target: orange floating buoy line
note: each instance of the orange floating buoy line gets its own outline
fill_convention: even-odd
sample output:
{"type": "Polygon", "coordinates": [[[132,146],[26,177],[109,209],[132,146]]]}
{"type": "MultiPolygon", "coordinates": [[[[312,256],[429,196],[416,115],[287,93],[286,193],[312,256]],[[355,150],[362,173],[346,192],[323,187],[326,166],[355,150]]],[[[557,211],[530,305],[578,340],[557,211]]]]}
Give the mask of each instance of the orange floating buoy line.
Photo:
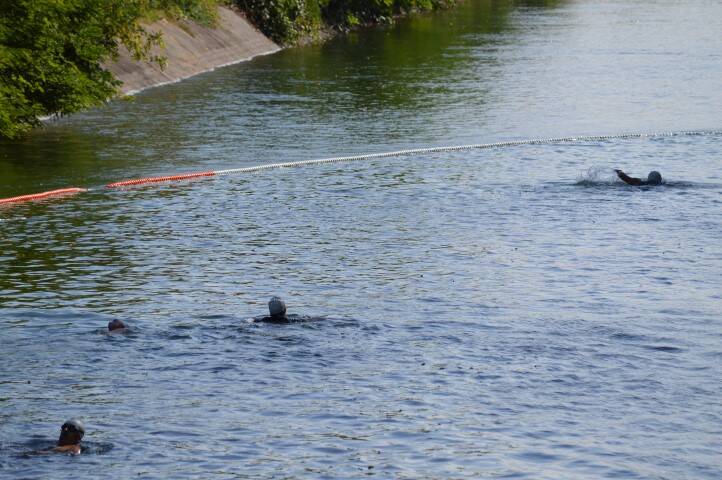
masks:
{"type": "MultiPolygon", "coordinates": [[[[715,136],[722,135],[722,129],[714,130],[701,130],[648,133],[626,133],[607,135],[590,135],[563,137],[527,139],[487,143],[447,146],[426,147],[386,152],[276,163],[268,163],[254,166],[192,173],[125,180],[107,184],[106,188],[130,187],[140,185],[191,179],[195,178],[259,172],[268,170],[345,162],[374,160],[386,158],[446,152],[455,152],[479,149],[494,149],[527,145],[551,145],[560,143],[595,142],[601,142],[617,139],[651,139],[663,137],[698,136],[715,136]]],[[[63,196],[87,191],[87,189],[73,187],[34,194],[0,199],[0,204],[10,204],[63,196]]]]}
{"type": "Polygon", "coordinates": [[[107,188],[116,188],[126,186],[133,186],[152,183],[156,183],[173,181],[189,179],[201,177],[215,176],[217,172],[211,171],[204,171],[206,172],[201,172],[177,175],[169,176],[151,177],[127,180],[111,183],[106,185],[107,188]]]}
{"type": "MultiPolygon", "coordinates": [[[[107,188],[117,188],[127,186],[133,186],[145,184],[166,182],[190,179],[200,177],[214,176],[216,173],[211,171],[200,172],[170,176],[150,177],[137,179],[127,180],[111,183],[106,185],[107,188]]],[[[75,194],[88,191],[88,189],[73,187],[26,195],[0,199],[0,204],[5,204],[18,203],[75,194]]]]}
{"type": "Polygon", "coordinates": [[[76,194],[87,191],[87,189],[72,187],[74,188],[68,188],[60,189],[38,193],[13,197],[2,199],[0,199],[0,204],[6,204],[24,202],[28,201],[46,199],[46,198],[63,196],[76,194]]]}

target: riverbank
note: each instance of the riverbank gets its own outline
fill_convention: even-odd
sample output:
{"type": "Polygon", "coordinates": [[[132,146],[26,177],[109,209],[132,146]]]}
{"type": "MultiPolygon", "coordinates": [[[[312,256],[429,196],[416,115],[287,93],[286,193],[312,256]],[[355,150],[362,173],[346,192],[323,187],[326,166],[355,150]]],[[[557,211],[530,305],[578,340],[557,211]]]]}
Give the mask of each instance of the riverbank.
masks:
{"type": "Polygon", "coordinates": [[[125,48],[120,49],[118,60],[104,64],[104,68],[109,71],[122,83],[118,92],[126,95],[133,94],[145,89],[175,82],[218,68],[247,60],[257,56],[276,52],[281,48],[259,31],[238,12],[225,7],[219,7],[217,21],[214,26],[205,26],[190,20],[170,21],[164,18],[145,27],[151,32],[161,34],[163,39],[163,47],[154,47],[152,54],[166,58],[164,69],[157,62],[135,60],[130,52],[125,48]]]}
{"type": "Polygon", "coordinates": [[[417,11],[429,11],[454,5],[456,0],[394,0],[378,3],[356,2],[352,0],[308,0],[304,2],[270,2],[263,0],[170,0],[118,4],[109,9],[103,2],[81,1],[69,3],[24,2],[14,9],[0,9],[0,50],[4,59],[0,62],[0,138],[20,138],[47,118],[56,118],[103,104],[118,95],[131,94],[147,88],[175,82],[226,65],[276,51],[282,47],[318,41],[359,26],[393,22],[395,17],[417,11]]]}
{"type": "Polygon", "coordinates": [[[118,93],[126,95],[133,94],[145,89],[176,82],[218,68],[250,59],[256,56],[273,53],[285,46],[302,45],[325,40],[340,32],[346,32],[355,28],[382,23],[391,23],[401,16],[442,8],[447,8],[455,4],[455,0],[434,0],[425,5],[413,0],[405,3],[405,9],[395,2],[362,10],[346,1],[329,2],[323,6],[316,0],[310,1],[297,9],[286,6],[248,0],[236,0],[234,8],[222,6],[217,7],[216,23],[207,25],[191,19],[173,21],[163,18],[146,26],[147,31],[161,36],[163,45],[154,47],[148,56],[149,60],[138,61],[127,48],[121,47],[117,60],[105,63],[103,67],[122,82],[118,93]],[[164,58],[163,68],[158,62],[150,61],[154,58],[164,58]]]}

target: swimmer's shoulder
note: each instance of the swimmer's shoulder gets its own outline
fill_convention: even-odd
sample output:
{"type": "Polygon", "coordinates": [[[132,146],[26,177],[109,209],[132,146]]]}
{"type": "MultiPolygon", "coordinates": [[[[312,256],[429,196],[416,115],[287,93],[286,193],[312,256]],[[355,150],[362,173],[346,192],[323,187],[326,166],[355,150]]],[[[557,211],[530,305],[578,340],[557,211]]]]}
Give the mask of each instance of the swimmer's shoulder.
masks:
{"type": "Polygon", "coordinates": [[[257,317],[254,317],[248,320],[253,323],[269,323],[280,324],[289,323],[288,319],[282,319],[280,320],[276,318],[269,316],[261,316],[257,317]]]}
{"type": "Polygon", "coordinates": [[[278,319],[270,316],[254,317],[248,320],[251,322],[256,323],[283,324],[299,323],[319,321],[324,320],[324,317],[315,317],[304,315],[292,314],[288,314],[284,319],[278,319]]]}

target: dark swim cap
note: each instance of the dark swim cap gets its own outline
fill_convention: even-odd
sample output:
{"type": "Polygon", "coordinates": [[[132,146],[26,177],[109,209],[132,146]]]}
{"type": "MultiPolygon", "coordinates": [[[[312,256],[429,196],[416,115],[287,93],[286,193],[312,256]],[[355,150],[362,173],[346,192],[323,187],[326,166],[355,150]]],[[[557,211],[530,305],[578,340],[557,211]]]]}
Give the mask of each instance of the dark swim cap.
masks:
{"type": "Polygon", "coordinates": [[[115,319],[108,323],[108,330],[111,331],[126,328],[126,326],[121,320],[115,319]]]}
{"type": "Polygon", "coordinates": [[[61,428],[61,432],[78,432],[81,438],[85,435],[85,428],[83,422],[77,419],[70,419],[63,424],[61,428]]]}
{"type": "Polygon", "coordinates": [[[662,183],[662,178],[661,174],[657,171],[651,171],[648,175],[647,183],[653,185],[658,185],[662,183]]]}

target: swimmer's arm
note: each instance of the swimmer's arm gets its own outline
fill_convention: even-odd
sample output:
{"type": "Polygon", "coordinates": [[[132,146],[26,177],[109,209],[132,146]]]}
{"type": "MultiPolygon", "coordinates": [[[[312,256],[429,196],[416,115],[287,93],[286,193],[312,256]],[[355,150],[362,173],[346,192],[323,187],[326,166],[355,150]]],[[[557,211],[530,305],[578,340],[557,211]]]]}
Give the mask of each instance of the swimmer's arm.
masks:
{"type": "Polygon", "coordinates": [[[67,445],[65,446],[58,446],[52,449],[51,452],[62,453],[68,453],[74,455],[78,455],[81,453],[81,449],[79,445],[67,445]]]}
{"type": "Polygon", "coordinates": [[[620,179],[626,183],[630,185],[639,186],[639,185],[643,185],[644,183],[641,179],[629,176],[621,170],[617,169],[615,169],[615,171],[620,179]]]}
{"type": "Polygon", "coordinates": [[[73,455],[78,455],[82,452],[80,446],[76,445],[70,445],[64,446],[51,447],[41,450],[37,450],[26,453],[29,455],[50,455],[56,453],[65,453],[73,455]]]}

